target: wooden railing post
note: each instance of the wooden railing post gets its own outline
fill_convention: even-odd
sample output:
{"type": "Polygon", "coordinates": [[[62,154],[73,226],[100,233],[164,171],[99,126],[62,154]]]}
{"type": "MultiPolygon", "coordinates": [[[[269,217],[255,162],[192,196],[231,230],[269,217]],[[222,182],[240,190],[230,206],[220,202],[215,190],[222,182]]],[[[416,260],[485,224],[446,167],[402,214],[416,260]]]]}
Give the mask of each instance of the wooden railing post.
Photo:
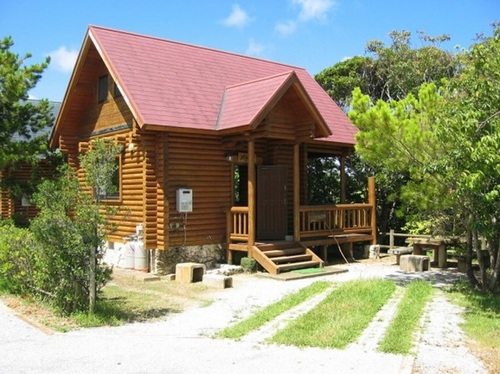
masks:
{"type": "Polygon", "coordinates": [[[368,180],[368,202],[371,207],[371,216],[372,240],[372,244],[377,244],[377,236],[376,213],[376,206],[377,206],[376,202],[375,181],[374,177],[369,177],[368,180]]]}
{"type": "Polygon", "coordinates": [[[230,248],[231,240],[231,234],[233,231],[232,224],[232,220],[231,209],[229,209],[226,214],[226,247],[227,245],[226,252],[226,257],[229,265],[233,263],[232,252],[230,248]]]}
{"type": "Polygon", "coordinates": [[[392,229],[390,230],[389,243],[389,249],[393,249],[394,247],[394,229],[392,229]]]}
{"type": "Polygon", "coordinates": [[[294,144],[294,155],[293,160],[294,164],[293,169],[293,214],[294,230],[293,235],[295,241],[300,241],[300,174],[300,164],[299,166],[300,158],[300,152],[299,144],[294,144]]]}
{"type": "Polygon", "coordinates": [[[255,244],[255,185],[256,181],[255,166],[255,144],[253,139],[249,139],[248,142],[248,257],[252,258],[252,249],[255,244]]]}

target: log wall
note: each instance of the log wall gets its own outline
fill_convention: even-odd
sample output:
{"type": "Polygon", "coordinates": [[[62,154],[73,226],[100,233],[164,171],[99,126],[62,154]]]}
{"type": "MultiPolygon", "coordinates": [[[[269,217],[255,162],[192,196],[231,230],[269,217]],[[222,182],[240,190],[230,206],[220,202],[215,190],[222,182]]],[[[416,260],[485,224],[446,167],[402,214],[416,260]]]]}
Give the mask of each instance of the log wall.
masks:
{"type": "Polygon", "coordinates": [[[221,243],[225,242],[226,224],[226,213],[231,205],[231,184],[232,172],[231,163],[226,160],[220,137],[214,136],[197,136],[177,134],[169,134],[165,153],[169,163],[166,168],[168,188],[167,194],[169,217],[169,225],[165,229],[169,229],[169,247],[188,245],[190,246],[221,243]],[[185,214],[177,213],[176,208],[176,192],[178,188],[187,188],[193,190],[193,212],[185,214]]]}

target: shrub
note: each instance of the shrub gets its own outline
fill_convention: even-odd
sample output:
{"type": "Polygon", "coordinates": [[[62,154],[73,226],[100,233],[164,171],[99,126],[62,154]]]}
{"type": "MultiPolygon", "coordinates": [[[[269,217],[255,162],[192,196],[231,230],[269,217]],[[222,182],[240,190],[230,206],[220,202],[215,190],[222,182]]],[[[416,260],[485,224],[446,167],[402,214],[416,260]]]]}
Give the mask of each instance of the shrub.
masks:
{"type": "Polygon", "coordinates": [[[33,236],[29,230],[15,227],[12,223],[0,225],[0,289],[16,294],[32,293],[35,281],[34,279],[36,260],[34,255],[36,251],[36,244],[33,236]]]}
{"type": "Polygon", "coordinates": [[[242,269],[246,272],[255,272],[257,269],[257,264],[255,259],[247,257],[243,257],[242,259],[241,257],[241,265],[242,269]]]}
{"type": "MultiPolygon", "coordinates": [[[[80,212],[88,208],[81,205],[78,196],[78,185],[76,179],[72,178],[71,174],[67,174],[54,181],[45,181],[39,185],[38,191],[34,197],[36,203],[40,208],[40,214],[32,221],[31,230],[38,243],[36,283],[39,291],[46,298],[63,314],[67,314],[88,309],[90,284],[89,273],[90,266],[89,245],[87,238],[88,222],[82,222],[80,212]]],[[[105,266],[99,266],[100,258],[96,258],[96,282],[99,289],[110,279],[111,270],[105,266]]]]}

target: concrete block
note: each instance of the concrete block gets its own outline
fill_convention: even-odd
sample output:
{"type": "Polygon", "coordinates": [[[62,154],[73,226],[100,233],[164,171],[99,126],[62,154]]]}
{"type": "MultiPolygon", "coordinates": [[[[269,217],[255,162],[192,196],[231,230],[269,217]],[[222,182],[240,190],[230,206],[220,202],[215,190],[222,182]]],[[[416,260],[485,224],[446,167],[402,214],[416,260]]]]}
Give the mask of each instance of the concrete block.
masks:
{"type": "Polygon", "coordinates": [[[369,258],[372,259],[380,259],[380,245],[370,245],[369,248],[369,258]]]}
{"type": "Polygon", "coordinates": [[[396,256],[396,264],[400,265],[400,259],[401,255],[412,254],[413,252],[413,247],[398,247],[396,248],[390,249],[388,250],[388,254],[392,254],[396,256]]]}
{"type": "Polygon", "coordinates": [[[230,288],[232,287],[232,277],[221,274],[205,274],[203,277],[203,283],[207,285],[208,286],[221,289],[230,288]]]}
{"type": "Polygon", "coordinates": [[[420,272],[429,270],[429,265],[430,261],[428,256],[418,255],[402,255],[400,258],[400,269],[404,271],[411,272],[420,272]]]}
{"type": "Polygon", "coordinates": [[[180,263],[176,265],[176,270],[175,277],[176,281],[183,283],[187,283],[200,282],[203,280],[203,276],[205,272],[205,265],[198,263],[180,263]]]}

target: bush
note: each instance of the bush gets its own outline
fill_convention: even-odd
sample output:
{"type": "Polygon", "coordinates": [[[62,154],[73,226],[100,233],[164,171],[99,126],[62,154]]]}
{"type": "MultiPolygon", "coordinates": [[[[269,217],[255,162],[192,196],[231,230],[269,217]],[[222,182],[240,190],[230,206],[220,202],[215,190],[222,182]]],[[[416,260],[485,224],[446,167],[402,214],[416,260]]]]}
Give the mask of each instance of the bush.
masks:
{"type": "Polygon", "coordinates": [[[35,255],[37,246],[34,238],[32,234],[29,230],[15,227],[12,223],[0,225],[0,289],[16,294],[27,294],[32,293],[35,286],[34,273],[35,275],[36,260],[35,255]]]}
{"type": "Polygon", "coordinates": [[[242,269],[246,272],[255,272],[257,269],[257,264],[255,259],[254,258],[244,257],[241,260],[241,265],[242,269]]]}
{"type": "MultiPolygon", "coordinates": [[[[40,209],[40,213],[32,222],[30,227],[39,246],[37,257],[37,275],[36,280],[38,289],[61,313],[66,314],[87,310],[89,306],[90,286],[89,272],[90,266],[90,252],[93,248],[87,239],[88,233],[88,222],[82,222],[85,218],[79,219],[81,211],[87,209],[79,204],[77,182],[68,174],[55,181],[45,181],[39,187],[39,191],[35,196],[35,200],[40,209]],[[70,218],[69,211],[74,212],[70,218]]],[[[99,265],[100,258],[96,257],[96,276],[97,290],[101,287],[110,279],[111,271],[108,267],[99,265]]]]}

